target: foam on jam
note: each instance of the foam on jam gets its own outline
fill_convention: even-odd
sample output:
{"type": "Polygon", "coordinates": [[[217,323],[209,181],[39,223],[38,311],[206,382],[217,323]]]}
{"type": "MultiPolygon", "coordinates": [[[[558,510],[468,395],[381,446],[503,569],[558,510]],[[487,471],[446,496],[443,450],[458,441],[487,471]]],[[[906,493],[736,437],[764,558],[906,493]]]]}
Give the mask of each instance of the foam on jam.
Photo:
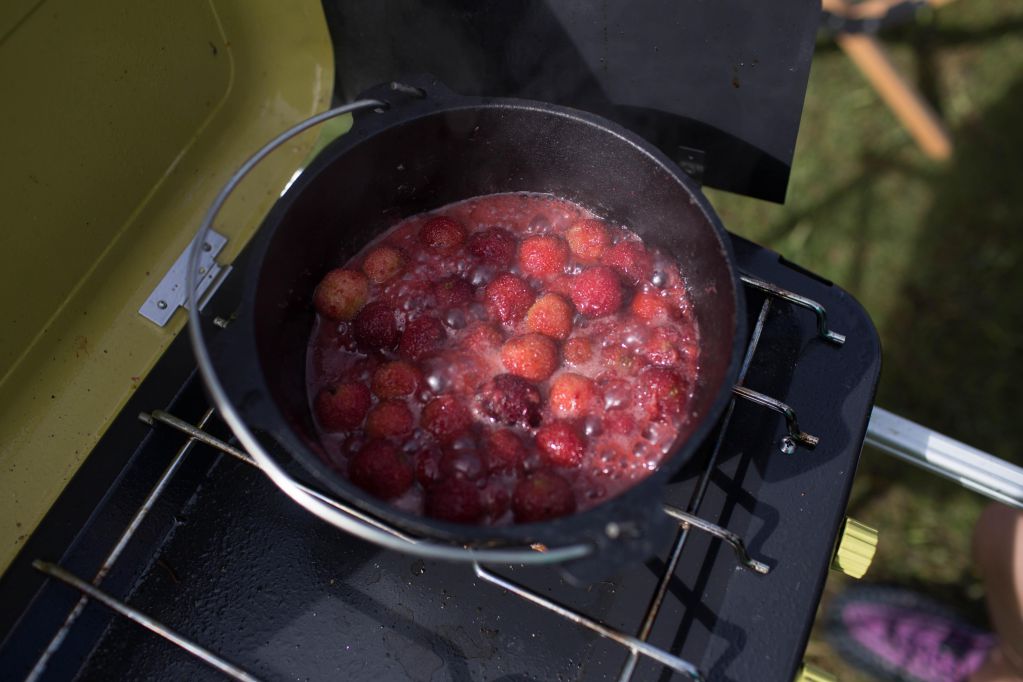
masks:
{"type": "Polygon", "coordinates": [[[516,193],[474,198],[403,220],[322,281],[314,300],[318,313],[307,354],[307,387],[327,463],[361,487],[407,511],[455,522],[498,525],[537,521],[584,510],[618,494],[655,470],[678,436],[687,432],[691,417],[688,407],[699,364],[699,338],[683,276],[673,259],[648,246],[625,227],[607,223],[579,205],[547,195],[516,193]]]}

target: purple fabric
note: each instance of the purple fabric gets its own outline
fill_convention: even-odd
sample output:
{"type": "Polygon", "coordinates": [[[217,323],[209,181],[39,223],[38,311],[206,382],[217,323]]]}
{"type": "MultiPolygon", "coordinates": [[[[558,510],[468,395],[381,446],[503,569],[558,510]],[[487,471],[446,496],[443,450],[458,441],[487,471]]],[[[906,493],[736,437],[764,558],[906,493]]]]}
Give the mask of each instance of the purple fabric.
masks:
{"type": "Polygon", "coordinates": [[[894,605],[872,602],[852,602],[841,611],[841,620],[853,640],[882,660],[887,668],[922,682],[963,682],[982,665],[995,640],[992,635],[978,631],[944,617],[894,605]]]}

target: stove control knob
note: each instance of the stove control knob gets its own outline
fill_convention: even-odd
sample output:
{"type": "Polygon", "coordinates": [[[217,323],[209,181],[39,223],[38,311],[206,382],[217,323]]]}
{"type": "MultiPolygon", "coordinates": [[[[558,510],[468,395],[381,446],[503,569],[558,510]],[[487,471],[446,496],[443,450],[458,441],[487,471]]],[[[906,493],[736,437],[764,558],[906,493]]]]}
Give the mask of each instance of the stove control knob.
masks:
{"type": "Polygon", "coordinates": [[[797,673],[794,682],[837,682],[837,678],[833,675],[821,669],[804,662],[797,673]]]}
{"type": "Polygon", "coordinates": [[[876,552],[879,534],[877,530],[859,522],[848,516],[845,521],[836,546],[831,565],[832,570],[840,571],[846,575],[857,579],[862,578],[869,568],[876,552]]]}

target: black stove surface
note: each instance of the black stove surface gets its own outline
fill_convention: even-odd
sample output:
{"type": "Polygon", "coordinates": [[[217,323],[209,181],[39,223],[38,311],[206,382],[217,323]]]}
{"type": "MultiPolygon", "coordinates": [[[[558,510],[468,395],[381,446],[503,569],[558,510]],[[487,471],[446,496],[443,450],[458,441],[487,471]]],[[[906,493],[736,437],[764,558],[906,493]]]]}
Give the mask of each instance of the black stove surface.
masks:
{"type": "MultiPolygon", "coordinates": [[[[495,680],[617,679],[629,653],[623,646],[478,578],[470,566],[426,561],[371,546],[315,519],[284,496],[257,470],[201,444],[193,447],[101,588],[262,679],[332,679],[495,680]]],[[[670,485],[667,501],[685,509],[706,470],[706,493],[696,513],[744,537],[752,555],[771,566],[768,576],[740,568],[730,547],[704,534],[690,533],[648,641],[690,661],[710,680],[790,681],[798,668],[818,604],[864,436],[880,368],[880,345],[868,316],[848,294],[736,236],[736,257],[741,270],[824,304],[832,328],[848,337],[842,347],[819,338],[813,313],[747,287],[751,330],[762,316],[762,329],[744,384],[794,407],[802,429],[821,438],[816,449],[782,453],[785,420],[763,407],[738,399],[713,463],[710,447],[670,485]]],[[[186,437],[166,427],[147,427],[137,420],[138,411],[162,408],[196,424],[207,407],[182,336],[152,374],[0,582],[0,670],[15,680],[27,676],[76,603],[79,593],[31,569],[34,558],[53,561],[90,580],[140,504],[186,437]]],[[[90,601],[55,651],[39,679],[217,679],[219,674],[183,650],[90,601]]],[[[671,548],[665,545],[658,557],[629,568],[613,579],[581,588],[570,586],[551,568],[498,567],[495,572],[631,635],[638,631],[671,548]]],[[[674,679],[664,666],[641,657],[633,679],[674,679]]],[[[226,438],[226,430],[214,416],[207,427],[226,438]]]]}

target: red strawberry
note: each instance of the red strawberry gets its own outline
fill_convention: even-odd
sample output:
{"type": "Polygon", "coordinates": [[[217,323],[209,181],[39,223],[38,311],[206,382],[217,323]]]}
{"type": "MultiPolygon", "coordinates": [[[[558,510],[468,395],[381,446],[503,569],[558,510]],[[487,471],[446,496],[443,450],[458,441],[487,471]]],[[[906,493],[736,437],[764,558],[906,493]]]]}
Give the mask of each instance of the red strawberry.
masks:
{"type": "Polygon", "coordinates": [[[512,505],[516,521],[522,523],[538,522],[571,514],[575,511],[575,502],[571,487],[566,480],[554,472],[540,469],[519,482],[513,494],[512,505]]]}
{"type": "Polygon", "coordinates": [[[563,353],[566,363],[577,366],[588,362],[592,357],[592,345],[590,339],[583,337],[577,337],[569,339],[564,345],[563,353]]]}
{"type": "Polygon", "coordinates": [[[332,320],[352,320],[367,301],[369,286],[366,276],[360,272],[341,268],[332,270],[326,274],[317,287],[313,299],[314,305],[318,313],[332,320]]]}
{"type": "Polygon", "coordinates": [[[652,322],[666,319],[668,312],[668,307],[665,301],[658,293],[652,292],[638,292],[633,299],[630,305],[630,311],[638,318],[647,322],[652,322]]]}
{"type": "Polygon", "coordinates": [[[488,382],[479,393],[478,400],[479,410],[501,423],[509,425],[536,426],[540,423],[541,394],[537,388],[520,377],[510,374],[498,374],[488,382]]]}
{"type": "Polygon", "coordinates": [[[549,400],[553,414],[562,418],[574,418],[584,416],[590,412],[597,404],[597,391],[593,381],[586,377],[572,372],[564,372],[555,377],[550,385],[549,400]]]}
{"type": "Polygon", "coordinates": [[[321,390],[316,399],[315,409],[317,417],[321,426],[327,431],[351,430],[360,426],[370,406],[370,392],[364,384],[356,382],[348,382],[333,388],[328,388],[321,390]]]}
{"type": "Polygon", "coordinates": [[[585,219],[573,224],[566,233],[566,238],[572,252],[580,260],[584,262],[594,262],[599,260],[609,248],[611,240],[608,232],[603,222],[599,220],[585,219]]]}
{"type": "Polygon", "coordinates": [[[473,449],[446,449],[439,462],[440,471],[444,478],[462,478],[468,480],[475,480],[481,477],[485,472],[485,467],[480,454],[473,449]]]}
{"type": "Polygon", "coordinates": [[[516,238],[506,230],[495,227],[475,233],[470,237],[468,245],[469,250],[473,255],[481,260],[505,267],[511,266],[515,258],[516,246],[516,238]]]}
{"type": "Polygon", "coordinates": [[[511,338],[501,348],[501,359],[505,368],[511,373],[532,381],[541,381],[547,378],[558,368],[558,351],[556,343],[549,338],[540,334],[531,333],[511,338]]]}
{"type": "Polygon", "coordinates": [[[536,300],[526,313],[526,326],[529,331],[547,335],[553,338],[561,340],[566,339],[572,331],[572,319],[573,311],[571,306],[565,299],[558,295],[548,293],[536,300]]]}
{"type": "Polygon", "coordinates": [[[520,468],[527,455],[525,446],[516,434],[508,429],[499,429],[489,433],[484,442],[484,448],[487,455],[487,463],[490,471],[515,471],[520,468]]]}
{"type": "Polygon", "coordinates": [[[371,440],[349,461],[349,477],[353,483],[377,497],[383,499],[392,499],[401,495],[410,488],[413,482],[413,470],[406,458],[391,444],[378,440],[371,440]]]}
{"type": "Polygon", "coordinates": [[[637,381],[636,399],[644,408],[649,416],[654,419],[677,416],[683,413],[688,403],[689,397],[689,384],[675,370],[659,367],[647,367],[640,372],[637,381]]]}
{"type": "Polygon", "coordinates": [[[539,428],[536,434],[536,441],[539,448],[549,462],[559,466],[568,467],[579,466],[585,454],[585,444],[582,438],[574,428],[566,422],[556,421],[546,424],[539,428]]]}
{"type": "Polygon", "coordinates": [[[393,309],[385,303],[377,301],[365,306],[356,317],[353,324],[353,335],[361,347],[368,350],[393,348],[398,343],[399,335],[393,309]]]}
{"type": "Polygon", "coordinates": [[[641,364],[641,359],[636,352],[621,345],[614,344],[601,348],[601,359],[604,366],[614,370],[619,370],[623,372],[631,372],[637,365],[641,364]]]}
{"type": "Polygon", "coordinates": [[[444,395],[433,399],[424,406],[421,420],[422,426],[431,433],[442,443],[449,443],[459,436],[468,431],[472,423],[472,416],[468,409],[455,397],[448,395],[444,395]]]}
{"type": "Polygon", "coordinates": [[[461,345],[467,349],[478,354],[483,355],[497,350],[503,343],[503,335],[498,330],[488,323],[478,322],[469,326],[464,333],[462,338],[461,345]]]}
{"type": "Polygon", "coordinates": [[[382,399],[405,397],[414,394],[421,382],[421,375],[418,369],[409,363],[402,361],[391,361],[379,366],[373,376],[372,383],[372,392],[382,399]]]}
{"type": "Polygon", "coordinates": [[[480,491],[474,483],[458,478],[452,478],[438,483],[427,490],[425,505],[425,512],[427,516],[445,521],[460,523],[473,523],[480,519],[485,511],[480,491]]]}
{"type": "Polygon", "coordinates": [[[677,367],[687,358],[694,356],[697,351],[695,342],[691,337],[683,336],[678,329],[671,327],[659,327],[652,330],[642,348],[642,352],[649,363],[655,365],[663,367],[677,367]]]}
{"type": "Polygon", "coordinates": [[[386,400],[377,404],[368,414],[365,429],[368,436],[376,438],[401,438],[411,433],[414,425],[414,417],[404,401],[394,400],[386,400]]]}
{"type": "Polygon", "coordinates": [[[420,240],[426,246],[440,250],[448,250],[458,246],[464,242],[466,237],[466,232],[463,226],[453,219],[443,216],[438,216],[427,221],[420,232],[420,240]]]}
{"type": "Polygon", "coordinates": [[[630,284],[635,285],[650,279],[653,273],[653,257],[646,249],[641,242],[633,240],[623,240],[609,249],[603,256],[602,263],[612,268],[621,274],[623,280],[630,284]]]}
{"type": "Polygon", "coordinates": [[[571,298],[578,311],[587,317],[596,318],[611,314],[618,310],[622,303],[622,290],[617,276],[614,271],[605,266],[598,266],[587,269],[573,279],[571,298]]]}
{"type": "Polygon", "coordinates": [[[392,247],[384,245],[376,248],[366,256],[362,266],[363,271],[372,282],[379,284],[387,281],[399,273],[404,266],[405,259],[401,252],[392,247]]]}
{"type": "Polygon", "coordinates": [[[406,326],[401,338],[398,349],[398,353],[413,360],[418,360],[427,354],[437,349],[446,336],[443,324],[435,318],[427,316],[421,316],[409,322],[406,326]]]}
{"type": "Polygon", "coordinates": [[[455,275],[437,282],[433,290],[438,306],[444,308],[464,306],[472,301],[474,297],[474,289],[471,283],[462,277],[455,275]]]}
{"type": "Polygon", "coordinates": [[[519,265],[524,273],[538,277],[554,276],[563,272],[569,257],[569,247],[561,237],[551,235],[529,237],[522,242],[519,252],[519,265]]]}
{"type": "Polygon", "coordinates": [[[510,325],[522,319],[535,299],[535,294],[526,281],[519,277],[510,273],[505,273],[498,276],[487,285],[485,292],[485,301],[489,314],[501,323],[510,325]]]}

